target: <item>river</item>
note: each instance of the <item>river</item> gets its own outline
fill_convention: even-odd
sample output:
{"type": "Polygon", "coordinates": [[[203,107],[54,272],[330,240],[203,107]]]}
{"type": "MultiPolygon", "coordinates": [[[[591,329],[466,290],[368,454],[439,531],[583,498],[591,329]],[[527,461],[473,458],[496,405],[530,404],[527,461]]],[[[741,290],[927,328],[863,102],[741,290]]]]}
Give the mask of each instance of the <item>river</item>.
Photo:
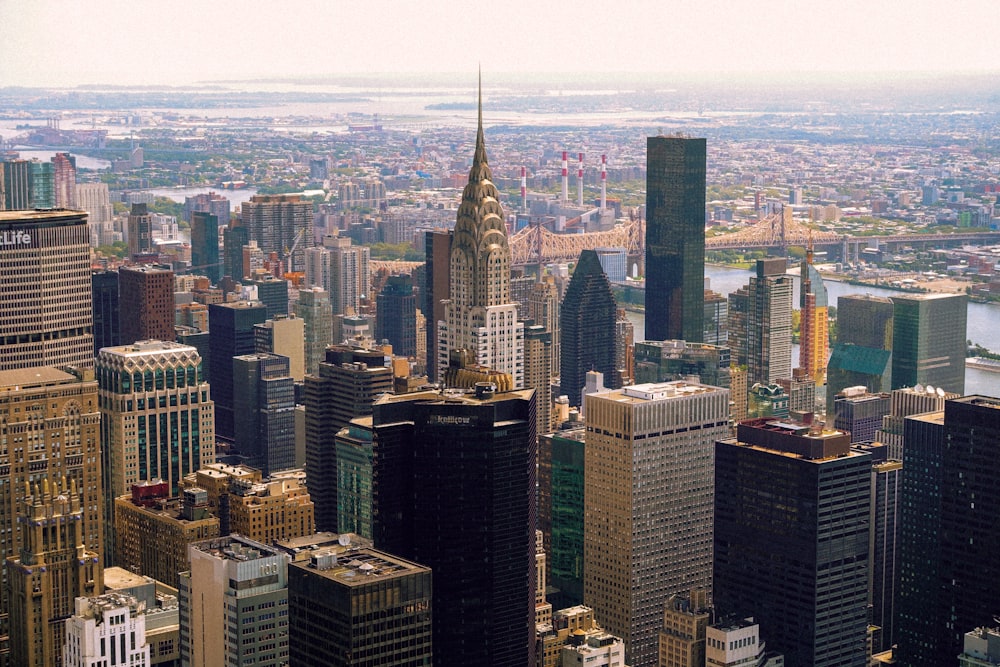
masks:
{"type": "MultiPolygon", "coordinates": [[[[1000,326],[1000,303],[969,303],[966,338],[971,341],[995,352],[1000,352],[996,331],[1000,326]]],[[[711,289],[726,296],[748,283],[753,272],[747,270],[717,266],[706,266],[705,275],[710,281],[711,289]]],[[[966,368],[966,394],[981,394],[1000,397],[1000,373],[971,368],[966,368]]],[[[835,305],[840,296],[855,294],[870,294],[874,296],[895,296],[901,293],[896,291],[825,280],[830,305],[835,305]]],[[[640,340],[644,339],[645,322],[644,313],[629,311],[628,316],[635,328],[635,339],[640,340]]],[[[795,276],[795,290],[793,296],[793,304],[797,309],[799,301],[799,277],[795,276]]],[[[793,367],[798,364],[798,345],[793,347],[793,367]]]]}

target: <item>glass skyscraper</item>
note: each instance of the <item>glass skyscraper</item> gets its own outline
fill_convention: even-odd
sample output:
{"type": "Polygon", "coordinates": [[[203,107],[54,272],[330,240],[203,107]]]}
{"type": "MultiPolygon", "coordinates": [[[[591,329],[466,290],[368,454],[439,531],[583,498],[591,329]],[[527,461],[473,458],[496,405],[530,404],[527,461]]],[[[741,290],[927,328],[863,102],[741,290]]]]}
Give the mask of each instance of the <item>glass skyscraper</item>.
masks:
{"type": "Polygon", "coordinates": [[[646,252],[645,271],[646,275],[645,336],[647,340],[683,340],[700,343],[703,338],[706,168],[706,140],[701,138],[655,136],[647,138],[646,252]]]}

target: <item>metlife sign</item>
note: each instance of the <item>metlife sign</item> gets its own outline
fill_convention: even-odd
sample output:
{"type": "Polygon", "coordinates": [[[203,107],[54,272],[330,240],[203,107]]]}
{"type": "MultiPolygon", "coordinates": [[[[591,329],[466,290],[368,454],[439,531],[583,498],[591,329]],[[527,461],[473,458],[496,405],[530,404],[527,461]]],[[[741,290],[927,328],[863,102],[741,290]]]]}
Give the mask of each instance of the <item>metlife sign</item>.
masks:
{"type": "Polygon", "coordinates": [[[20,246],[29,247],[32,243],[32,237],[30,233],[24,230],[19,229],[17,230],[0,230],[0,247],[6,248],[20,246]]]}

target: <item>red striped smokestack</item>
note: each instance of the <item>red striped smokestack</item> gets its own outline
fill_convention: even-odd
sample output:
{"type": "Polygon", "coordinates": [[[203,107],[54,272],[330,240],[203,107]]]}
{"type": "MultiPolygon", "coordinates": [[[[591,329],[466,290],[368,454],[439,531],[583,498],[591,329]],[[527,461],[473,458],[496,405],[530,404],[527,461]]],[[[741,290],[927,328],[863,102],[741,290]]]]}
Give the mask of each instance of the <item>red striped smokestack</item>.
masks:
{"type": "Polygon", "coordinates": [[[583,166],[584,158],[584,153],[578,153],[578,160],[579,164],[578,173],[578,206],[583,206],[583,182],[584,170],[583,166]]]}
{"type": "Polygon", "coordinates": [[[562,151],[562,170],[561,174],[562,180],[562,201],[564,202],[568,201],[568,151],[562,151]]]}
{"type": "Polygon", "coordinates": [[[606,168],[606,154],[602,154],[601,159],[601,195],[600,208],[602,215],[606,209],[606,181],[607,177],[606,168]]]}
{"type": "Polygon", "coordinates": [[[520,190],[521,198],[522,210],[527,211],[526,186],[526,167],[522,166],[521,169],[521,175],[520,190]]]}

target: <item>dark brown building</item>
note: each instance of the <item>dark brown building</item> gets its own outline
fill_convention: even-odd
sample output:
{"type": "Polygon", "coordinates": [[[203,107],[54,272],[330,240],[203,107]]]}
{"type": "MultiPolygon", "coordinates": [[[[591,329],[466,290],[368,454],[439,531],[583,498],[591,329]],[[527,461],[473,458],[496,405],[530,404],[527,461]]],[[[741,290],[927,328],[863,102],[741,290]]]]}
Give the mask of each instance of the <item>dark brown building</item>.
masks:
{"type": "Polygon", "coordinates": [[[128,345],[140,340],[150,340],[173,341],[175,336],[174,327],[174,274],[172,270],[157,266],[132,266],[119,269],[119,303],[121,344],[128,345]]]}

